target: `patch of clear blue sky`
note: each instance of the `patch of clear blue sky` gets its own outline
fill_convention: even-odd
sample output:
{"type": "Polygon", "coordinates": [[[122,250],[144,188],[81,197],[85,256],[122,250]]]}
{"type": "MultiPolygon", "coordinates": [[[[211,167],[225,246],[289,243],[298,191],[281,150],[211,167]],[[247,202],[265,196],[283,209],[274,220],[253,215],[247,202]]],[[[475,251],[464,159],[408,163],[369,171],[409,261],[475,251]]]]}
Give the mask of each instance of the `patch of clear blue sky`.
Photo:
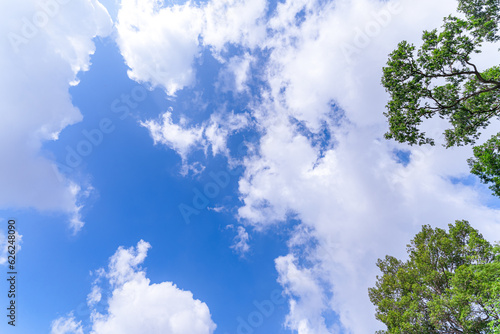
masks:
{"type": "Polygon", "coordinates": [[[397,149],[393,150],[393,157],[395,158],[396,162],[401,164],[405,167],[410,163],[411,155],[411,151],[409,150],[400,150],[397,149]]]}
{"type": "Polygon", "coordinates": [[[461,184],[467,186],[471,186],[477,183],[478,179],[477,177],[471,174],[468,174],[468,175],[460,177],[449,177],[450,182],[453,184],[461,184]]]}

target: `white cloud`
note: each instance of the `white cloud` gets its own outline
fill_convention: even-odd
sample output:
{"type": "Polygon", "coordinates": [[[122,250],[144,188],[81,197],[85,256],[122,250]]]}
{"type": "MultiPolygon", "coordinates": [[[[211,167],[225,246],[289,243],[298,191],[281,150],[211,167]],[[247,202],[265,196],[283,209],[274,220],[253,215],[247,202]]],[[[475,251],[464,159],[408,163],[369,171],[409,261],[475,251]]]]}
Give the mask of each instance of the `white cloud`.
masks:
{"type": "Polygon", "coordinates": [[[102,291],[100,287],[96,284],[97,285],[93,285],[92,288],[91,292],[88,294],[87,299],[87,304],[90,306],[88,307],[93,307],[102,300],[102,291]]]}
{"type": "Polygon", "coordinates": [[[71,226],[75,232],[84,224],[80,221],[78,200],[80,193],[80,187],[62,176],[55,168],[50,160],[44,157],[40,151],[43,141],[57,139],[59,132],[67,126],[81,120],[82,115],[72,104],[68,89],[70,85],[77,83],[76,73],[89,69],[90,55],[96,50],[92,39],[97,36],[104,36],[110,32],[111,22],[107,12],[97,0],[81,0],[71,1],[55,0],[42,2],[31,0],[19,2],[0,2],[0,33],[8,38],[0,40],[0,98],[2,105],[0,131],[1,137],[0,154],[6,162],[0,166],[0,188],[9,190],[0,193],[0,208],[18,208],[31,207],[41,210],[62,211],[72,215],[71,226]]]}
{"type": "Polygon", "coordinates": [[[148,82],[153,86],[162,86],[169,95],[175,95],[176,91],[193,84],[195,79],[194,62],[200,54],[202,46],[207,46],[212,48],[216,56],[224,49],[227,43],[236,43],[254,48],[265,35],[265,27],[259,19],[265,14],[266,6],[266,0],[220,0],[212,1],[205,5],[199,5],[189,2],[183,5],[163,6],[156,0],[123,0],[118,16],[118,44],[127,64],[130,68],[129,77],[140,82],[148,82]]]}
{"type": "Polygon", "coordinates": [[[81,322],[76,322],[74,315],[70,313],[67,317],[61,317],[53,321],[51,327],[51,334],[84,334],[81,322]]]}
{"type": "MultiPolygon", "coordinates": [[[[208,122],[204,122],[204,135],[211,148],[212,155],[223,154],[229,157],[229,152],[227,146],[228,137],[242,129],[247,127],[251,124],[247,114],[243,113],[239,114],[235,114],[234,111],[229,112],[222,111],[218,113],[212,114],[208,122]]],[[[207,146],[205,150],[209,149],[207,146]]]]}
{"type": "Polygon", "coordinates": [[[324,320],[321,316],[322,312],[325,308],[325,299],[321,285],[317,278],[318,275],[313,271],[317,268],[301,268],[297,266],[297,258],[291,254],[280,257],[276,259],[276,266],[279,276],[279,283],[285,288],[285,292],[289,297],[290,311],[286,320],[286,325],[290,328],[296,329],[299,333],[308,334],[324,334],[329,333],[324,320]]]}
{"type": "Polygon", "coordinates": [[[229,43],[231,43],[251,48],[258,46],[264,39],[266,35],[266,27],[263,18],[267,8],[267,2],[264,0],[215,0],[209,2],[204,9],[205,26],[202,35],[204,45],[213,47],[216,51],[220,52],[229,43]]]}
{"type": "Polygon", "coordinates": [[[237,229],[237,234],[234,239],[234,243],[231,247],[234,251],[242,255],[243,255],[249,251],[250,247],[248,243],[248,242],[250,238],[248,233],[244,227],[242,226],[238,226],[237,229]]]}
{"type": "Polygon", "coordinates": [[[175,124],[172,119],[172,109],[162,114],[160,122],[152,120],[141,122],[141,125],[147,128],[150,132],[155,144],[159,143],[167,146],[176,151],[181,157],[185,161],[189,152],[195,147],[203,144],[203,128],[199,127],[184,127],[186,122],[185,119],[181,119],[180,124],[175,124]]]}
{"type": "Polygon", "coordinates": [[[150,82],[152,86],[162,85],[171,96],[178,90],[193,83],[195,73],[192,67],[195,58],[200,52],[198,37],[200,33],[202,13],[200,9],[192,7],[189,3],[170,7],[161,8],[160,3],[155,0],[138,1],[134,0],[123,0],[119,11],[117,28],[118,34],[118,44],[127,64],[130,68],[128,73],[131,78],[140,82],[150,82]]]}
{"type": "Polygon", "coordinates": [[[242,92],[248,92],[248,86],[246,82],[249,78],[251,70],[251,66],[255,61],[256,59],[248,53],[246,53],[242,56],[235,56],[229,59],[225,67],[225,69],[220,72],[219,77],[219,81],[222,83],[221,86],[222,91],[227,92],[227,91],[242,92]]]}
{"type": "Polygon", "coordinates": [[[139,265],[143,263],[147,255],[147,252],[151,246],[150,244],[140,239],[135,250],[134,247],[127,249],[120,247],[110,259],[108,269],[106,276],[112,286],[122,286],[127,282],[134,280],[138,276],[144,276],[146,272],[138,270],[139,265]]]}
{"type": "MultiPolygon", "coordinates": [[[[144,270],[139,266],[145,261],[150,244],[142,240],[136,246],[126,249],[120,246],[111,258],[107,270],[97,270],[99,277],[95,284],[101,279],[106,279],[112,289],[110,297],[106,300],[107,308],[103,315],[94,309],[91,319],[92,325],[91,334],[112,334],[116,333],[129,334],[140,334],[144,333],[159,334],[208,334],[213,333],[216,327],[211,318],[210,312],[206,304],[194,298],[192,292],[181,290],[171,282],[164,282],[152,285],[144,270]]],[[[71,315],[69,318],[60,318],[53,322],[52,333],[67,333],[54,331],[62,327],[61,323],[68,328],[75,325],[80,326],[71,315]]],[[[89,305],[93,306],[101,300],[101,291],[94,285],[88,299],[89,305]]]]}
{"type": "Polygon", "coordinates": [[[161,121],[149,120],[139,123],[148,129],[155,144],[162,144],[176,151],[182,159],[183,164],[182,173],[185,174],[188,170],[197,167],[189,166],[187,162],[189,153],[198,149],[203,149],[207,155],[209,147],[213,155],[221,153],[228,156],[227,140],[230,135],[249,125],[248,115],[244,114],[236,114],[234,112],[223,112],[212,114],[210,119],[197,126],[189,126],[186,118],[181,116],[179,123],[174,123],[172,119],[172,113],[173,109],[161,114],[161,121]]]}

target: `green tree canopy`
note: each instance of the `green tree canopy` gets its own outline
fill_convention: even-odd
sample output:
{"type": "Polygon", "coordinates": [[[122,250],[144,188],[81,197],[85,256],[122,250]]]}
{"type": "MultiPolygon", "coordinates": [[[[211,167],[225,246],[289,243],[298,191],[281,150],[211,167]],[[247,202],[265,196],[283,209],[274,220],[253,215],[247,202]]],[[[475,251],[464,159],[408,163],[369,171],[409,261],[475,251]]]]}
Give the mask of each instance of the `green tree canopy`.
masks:
{"type": "Polygon", "coordinates": [[[468,159],[468,163],[471,169],[471,173],[477,175],[483,183],[489,183],[493,184],[489,187],[495,195],[500,197],[500,133],[493,136],[484,144],[473,148],[474,154],[473,158],[468,159]]]}
{"type": "Polygon", "coordinates": [[[469,334],[480,333],[500,333],[500,247],[492,245],[466,221],[457,221],[449,226],[449,232],[439,228],[433,229],[429,226],[424,226],[407,247],[409,258],[406,262],[390,256],[378,260],[377,264],[383,275],[377,277],[376,286],[369,289],[369,296],[376,309],[376,318],[387,326],[387,330],[378,333],[404,334],[465,333],[469,334]]]}
{"type": "MultiPolygon", "coordinates": [[[[500,66],[495,66],[482,70],[473,62],[473,55],[480,52],[484,42],[496,42],[500,40],[498,28],[500,16],[500,0],[458,0],[458,11],[465,15],[461,18],[452,16],[446,17],[441,30],[424,31],[422,38],[423,43],[418,49],[406,41],[399,43],[398,48],[390,54],[387,66],[383,68],[382,84],[390,95],[387,110],[384,114],[388,119],[389,129],[384,137],[411,144],[435,144],[434,138],[429,137],[420,127],[425,118],[439,117],[448,120],[450,127],[444,131],[445,146],[472,144],[479,138],[481,130],[488,126],[493,118],[500,116],[500,66]]],[[[484,160],[481,155],[483,151],[477,150],[476,161],[484,160]]],[[[491,182],[488,178],[479,176],[483,182],[491,182]]],[[[476,175],[481,174],[476,167],[476,175]]]]}
{"type": "Polygon", "coordinates": [[[386,114],[389,122],[389,130],[386,134],[386,138],[393,138],[398,141],[413,144],[434,144],[434,139],[427,136],[418,128],[424,119],[438,116],[449,120],[451,127],[445,131],[446,146],[451,146],[472,143],[477,139],[480,129],[488,125],[492,117],[498,116],[500,111],[500,68],[496,66],[482,71],[472,62],[471,57],[474,53],[480,53],[483,41],[493,42],[498,40],[499,1],[485,0],[466,1],[462,0],[459,3],[459,11],[465,13],[466,19],[450,16],[444,19],[443,31],[439,32],[435,29],[431,31],[423,31],[423,45],[417,50],[415,46],[405,41],[401,42],[396,50],[391,53],[387,65],[383,70],[382,84],[391,95],[386,114]]]}

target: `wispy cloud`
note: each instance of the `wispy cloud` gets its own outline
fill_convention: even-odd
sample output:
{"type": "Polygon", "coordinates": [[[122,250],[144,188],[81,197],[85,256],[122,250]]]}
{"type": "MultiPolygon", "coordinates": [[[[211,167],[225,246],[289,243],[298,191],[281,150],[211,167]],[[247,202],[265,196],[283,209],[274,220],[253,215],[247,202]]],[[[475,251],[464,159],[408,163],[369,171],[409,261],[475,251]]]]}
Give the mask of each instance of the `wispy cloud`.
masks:
{"type": "MultiPolygon", "coordinates": [[[[246,254],[250,249],[250,247],[248,243],[250,239],[249,235],[245,228],[243,226],[239,226],[235,229],[237,230],[237,234],[234,239],[234,243],[231,247],[234,251],[238,253],[242,256],[246,254]]],[[[231,225],[227,226],[233,228],[235,228],[231,225]]]]}
{"type": "Polygon", "coordinates": [[[246,114],[224,113],[215,113],[211,115],[210,119],[198,125],[189,125],[188,121],[185,117],[181,116],[179,122],[175,123],[172,118],[173,108],[161,114],[160,120],[149,120],[139,123],[144,127],[148,129],[155,144],[162,144],[176,151],[180,156],[182,160],[183,166],[181,173],[186,175],[189,170],[200,171],[200,168],[195,165],[189,165],[188,161],[188,157],[191,152],[201,149],[207,154],[210,148],[212,155],[221,154],[225,155],[229,158],[229,151],[227,147],[227,143],[228,137],[243,128],[247,127],[250,122],[246,114]]]}

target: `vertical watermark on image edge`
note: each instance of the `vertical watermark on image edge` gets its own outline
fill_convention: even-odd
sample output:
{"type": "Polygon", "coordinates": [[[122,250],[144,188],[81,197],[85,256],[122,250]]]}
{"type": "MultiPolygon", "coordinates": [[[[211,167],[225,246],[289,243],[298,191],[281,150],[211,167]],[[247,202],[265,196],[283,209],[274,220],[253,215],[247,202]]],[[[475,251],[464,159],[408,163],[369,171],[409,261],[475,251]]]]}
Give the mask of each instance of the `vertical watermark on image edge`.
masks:
{"type": "Polygon", "coordinates": [[[7,257],[8,269],[7,274],[8,290],[7,294],[8,300],[7,315],[8,321],[8,325],[16,326],[16,306],[17,282],[17,277],[18,273],[16,267],[17,266],[16,259],[16,221],[13,219],[9,219],[7,227],[8,231],[7,241],[7,257]]]}

